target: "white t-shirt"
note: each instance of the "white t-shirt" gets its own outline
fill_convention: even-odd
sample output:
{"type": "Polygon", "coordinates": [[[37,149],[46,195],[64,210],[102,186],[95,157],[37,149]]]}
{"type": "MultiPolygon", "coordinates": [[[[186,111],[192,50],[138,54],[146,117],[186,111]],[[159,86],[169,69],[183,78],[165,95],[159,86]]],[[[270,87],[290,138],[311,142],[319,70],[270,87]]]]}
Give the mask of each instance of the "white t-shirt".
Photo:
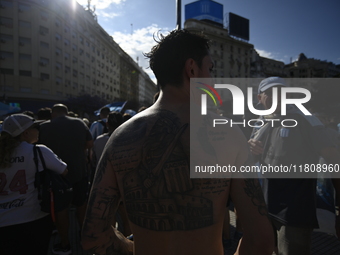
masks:
{"type": "Polygon", "coordinates": [[[93,158],[94,162],[93,162],[95,166],[97,165],[104,149],[106,144],[110,137],[107,132],[103,134],[98,136],[95,140],[93,146],[93,150],[94,156],[93,158]]]}
{"type": "MultiPolygon", "coordinates": [[[[41,218],[49,214],[41,212],[38,197],[38,191],[34,186],[36,167],[34,162],[33,145],[26,142],[22,142],[15,150],[11,159],[12,164],[10,168],[0,168],[0,227],[8,226],[18,224],[30,222],[41,218]]],[[[67,166],[64,162],[60,159],[47,147],[43,145],[37,145],[40,149],[45,160],[46,167],[49,169],[54,171],[59,174],[63,173],[67,166]]],[[[38,166],[39,171],[44,170],[39,157],[38,158],[39,163],[38,166]]]]}

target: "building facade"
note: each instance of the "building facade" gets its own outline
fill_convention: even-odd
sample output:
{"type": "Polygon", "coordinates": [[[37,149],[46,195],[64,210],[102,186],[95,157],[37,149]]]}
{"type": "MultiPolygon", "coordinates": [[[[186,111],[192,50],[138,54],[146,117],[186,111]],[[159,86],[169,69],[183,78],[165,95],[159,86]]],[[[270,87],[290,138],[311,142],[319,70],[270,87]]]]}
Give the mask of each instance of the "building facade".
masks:
{"type": "MultiPolygon", "coordinates": [[[[117,99],[134,100],[139,102],[139,89],[140,79],[144,79],[143,83],[152,84],[146,87],[152,90],[151,94],[156,93],[156,86],[147,75],[140,75],[143,71],[119,46],[113,39],[98,23],[95,15],[90,9],[86,10],[76,2],[65,0],[52,1],[36,0],[0,0],[0,58],[1,92],[7,99],[12,101],[17,99],[51,101],[55,102],[65,100],[70,97],[75,97],[85,94],[99,97],[109,102],[113,102],[117,99]]],[[[152,97],[146,99],[152,104],[152,97]]]]}
{"type": "Polygon", "coordinates": [[[258,54],[256,50],[253,50],[252,55],[251,68],[251,72],[250,76],[253,78],[269,77],[272,76],[287,77],[287,71],[285,68],[285,63],[281,61],[278,61],[273,59],[262,57],[258,54]]]}
{"type": "Polygon", "coordinates": [[[288,77],[295,78],[328,78],[339,77],[340,73],[340,65],[336,65],[332,62],[324,61],[312,58],[307,58],[304,53],[300,53],[297,60],[289,64],[285,67],[288,77]]]}
{"type": "Polygon", "coordinates": [[[214,62],[214,77],[222,78],[226,77],[231,78],[249,78],[250,74],[251,54],[254,48],[253,45],[241,40],[238,40],[228,35],[228,30],[224,28],[202,21],[191,19],[185,20],[184,28],[190,31],[200,32],[202,31],[211,41],[210,53],[214,62]]]}

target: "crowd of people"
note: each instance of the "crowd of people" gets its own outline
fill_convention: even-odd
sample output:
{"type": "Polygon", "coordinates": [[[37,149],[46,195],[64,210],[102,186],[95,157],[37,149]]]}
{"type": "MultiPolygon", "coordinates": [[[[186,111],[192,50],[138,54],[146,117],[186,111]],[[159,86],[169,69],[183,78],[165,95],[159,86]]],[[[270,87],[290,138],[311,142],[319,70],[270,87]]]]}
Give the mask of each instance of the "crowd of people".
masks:
{"type": "MultiPolygon", "coordinates": [[[[229,203],[233,204],[237,218],[237,231],[235,237],[239,241],[235,254],[258,255],[275,254],[286,255],[308,255],[311,249],[311,232],[319,226],[316,214],[316,195],[317,180],[313,178],[270,179],[221,177],[211,180],[204,178],[191,178],[189,169],[191,142],[190,137],[205,136],[208,142],[204,144],[196,143],[198,147],[222,148],[199,155],[209,164],[241,166],[259,164],[263,165],[316,164],[321,159],[330,164],[340,164],[340,154],[334,138],[339,139],[339,135],[331,134],[316,116],[305,117],[297,107],[289,106],[285,118],[299,119],[299,126],[295,128],[269,125],[268,117],[259,117],[265,125],[245,134],[236,126],[218,127],[211,133],[209,128],[200,129],[200,134],[192,134],[190,130],[190,78],[210,78],[214,63],[209,53],[209,40],[203,36],[183,30],[174,30],[166,36],[160,35],[156,44],[146,56],[157,79],[160,90],[155,96],[153,105],[142,109],[133,117],[110,111],[106,106],[101,109],[99,119],[90,124],[88,120],[75,117],[64,104],[56,104],[51,108],[43,108],[35,115],[29,112],[10,115],[3,121],[0,139],[0,254],[46,254],[52,231],[57,231],[61,242],[53,245],[53,254],[67,255],[72,254],[69,233],[69,210],[71,205],[76,208],[76,216],[81,232],[81,246],[92,254],[120,254],[155,255],[164,254],[189,255],[224,254],[231,243],[229,224],[229,203]],[[48,169],[64,176],[72,184],[72,191],[55,214],[55,223],[48,214],[41,211],[34,179],[37,171],[46,171],[40,161],[37,169],[33,160],[33,144],[40,147],[48,169]]],[[[260,82],[258,90],[258,102],[266,109],[270,109],[273,101],[273,91],[287,86],[281,77],[269,77],[260,82]]],[[[330,178],[335,195],[340,193],[340,178],[330,178]]],[[[340,220],[338,215],[334,224],[335,233],[340,237],[340,220]]],[[[279,106],[271,117],[277,119],[282,118],[279,106]]],[[[340,203],[340,195],[333,202],[334,213],[340,203]]]]}
{"type": "MultiPolygon", "coordinates": [[[[41,108],[36,114],[28,111],[10,115],[3,121],[0,139],[0,177],[1,194],[0,201],[0,224],[1,254],[47,254],[51,235],[53,231],[59,235],[60,243],[55,244],[52,250],[53,254],[72,254],[69,235],[69,210],[71,205],[76,208],[76,215],[80,229],[84,218],[90,186],[92,182],[96,165],[100,157],[106,142],[114,130],[123,123],[123,114],[116,112],[110,112],[109,108],[105,107],[101,109],[101,114],[98,121],[90,123],[85,119],[78,118],[63,104],[56,104],[51,108],[41,108]],[[46,165],[47,171],[53,171],[64,176],[71,184],[72,192],[63,198],[60,209],[55,208],[55,222],[52,222],[50,215],[40,210],[40,202],[38,198],[38,191],[35,185],[36,171],[33,149],[34,145],[39,146],[46,165]]],[[[38,171],[45,171],[41,161],[38,156],[38,171]]]]}

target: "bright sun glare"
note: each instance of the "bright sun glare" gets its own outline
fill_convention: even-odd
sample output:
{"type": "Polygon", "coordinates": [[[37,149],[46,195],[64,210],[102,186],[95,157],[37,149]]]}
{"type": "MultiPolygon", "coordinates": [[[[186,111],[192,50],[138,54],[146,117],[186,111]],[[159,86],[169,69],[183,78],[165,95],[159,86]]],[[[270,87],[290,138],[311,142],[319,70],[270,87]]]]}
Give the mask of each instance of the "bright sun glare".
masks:
{"type": "Polygon", "coordinates": [[[76,2],[77,4],[76,0],[72,0],[72,7],[74,11],[76,8],[76,2]]]}

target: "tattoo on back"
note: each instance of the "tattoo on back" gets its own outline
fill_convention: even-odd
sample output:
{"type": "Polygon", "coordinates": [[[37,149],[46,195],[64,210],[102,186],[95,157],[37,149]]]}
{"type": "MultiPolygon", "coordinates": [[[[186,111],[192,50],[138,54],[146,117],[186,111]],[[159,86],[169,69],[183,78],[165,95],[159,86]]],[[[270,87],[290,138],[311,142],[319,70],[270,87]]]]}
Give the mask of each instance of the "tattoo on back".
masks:
{"type": "MultiPolygon", "coordinates": [[[[162,111],[160,115],[155,123],[148,132],[148,137],[142,145],[141,155],[141,159],[136,168],[123,172],[118,162],[114,161],[117,171],[123,174],[122,183],[127,211],[129,218],[134,224],[147,229],[159,231],[192,230],[209,226],[213,224],[213,202],[203,191],[208,192],[202,186],[204,183],[190,179],[189,164],[189,146],[184,144],[183,136],[184,132],[188,132],[188,124],[181,124],[175,114],[168,111],[162,111]]],[[[226,189],[228,182],[224,182],[221,184],[212,186],[208,193],[220,192],[226,189]]]]}

